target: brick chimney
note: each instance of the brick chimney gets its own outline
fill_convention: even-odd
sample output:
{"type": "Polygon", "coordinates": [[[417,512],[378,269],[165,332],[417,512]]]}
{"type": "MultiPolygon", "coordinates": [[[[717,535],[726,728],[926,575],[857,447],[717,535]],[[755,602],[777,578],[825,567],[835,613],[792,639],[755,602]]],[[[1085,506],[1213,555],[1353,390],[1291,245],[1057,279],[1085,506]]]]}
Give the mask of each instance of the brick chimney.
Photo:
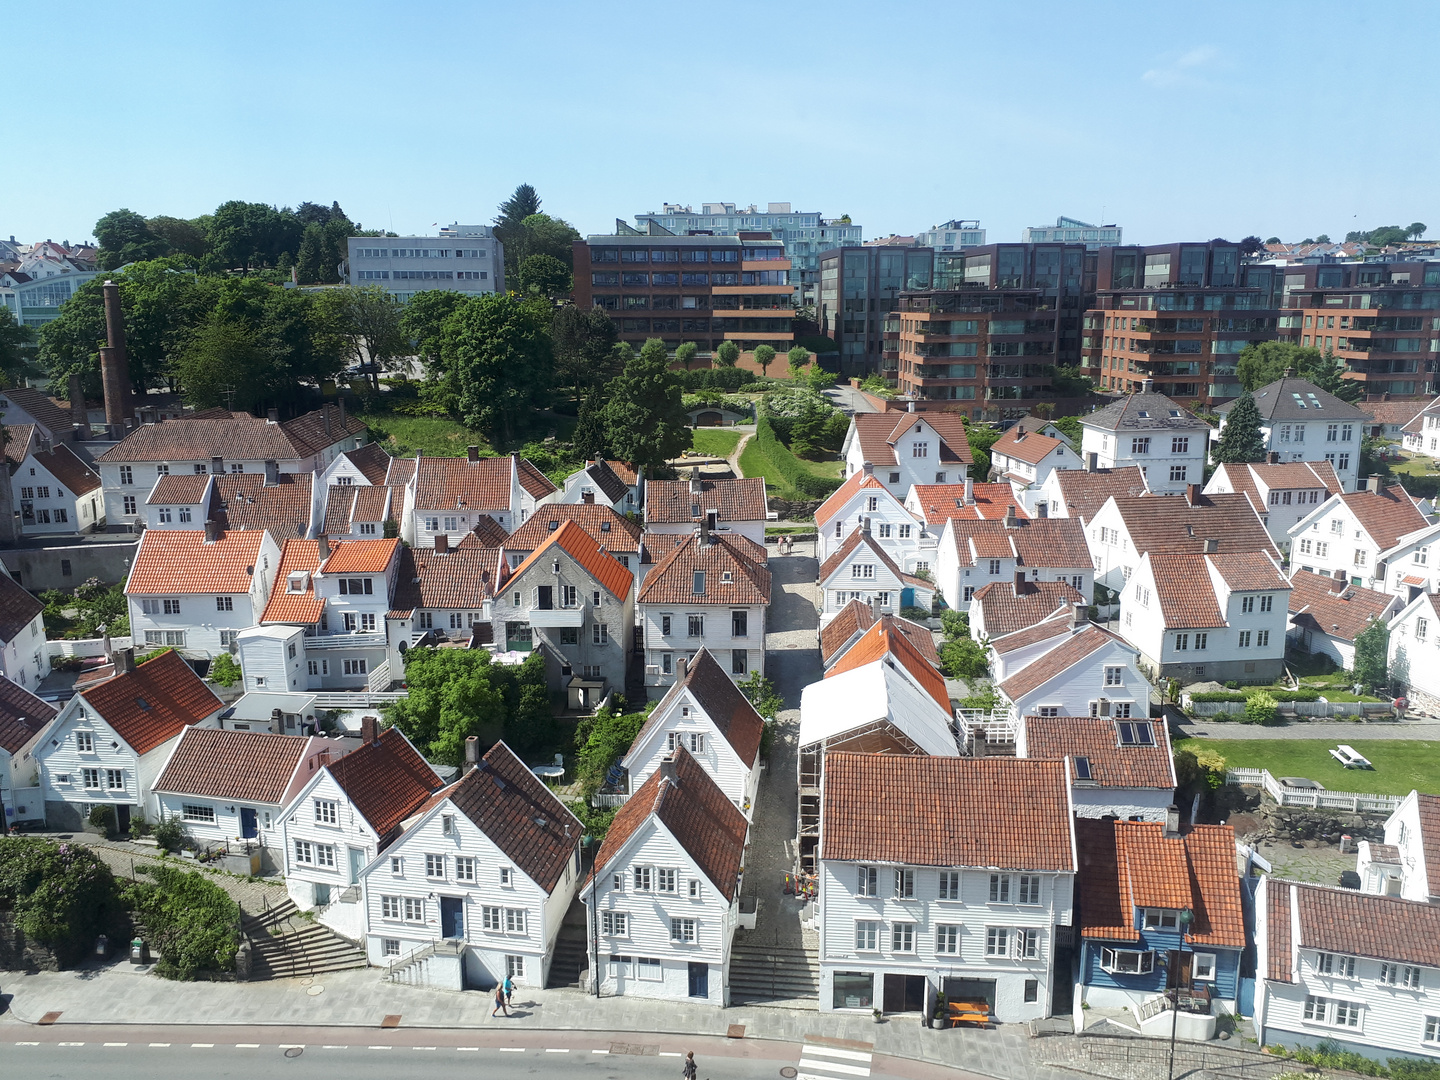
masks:
{"type": "Polygon", "coordinates": [[[1085,604],[1081,603],[1072,604],[1072,626],[1077,629],[1085,627],[1089,623],[1087,608],[1085,604]]]}
{"type": "Polygon", "coordinates": [[[1013,576],[1013,587],[1014,595],[1018,597],[1024,591],[1024,587],[1026,583],[1026,577],[1023,570],[1017,568],[1013,576]]]}
{"type": "Polygon", "coordinates": [[[111,436],[115,437],[124,431],[126,420],[134,417],[129,371],[126,338],[118,286],[114,281],[106,280],[102,286],[106,328],[106,345],[100,348],[101,373],[107,424],[111,429],[111,436]]]}
{"type": "Polygon", "coordinates": [[[478,767],[480,755],[478,736],[467,736],[465,743],[465,759],[462,768],[462,774],[471,772],[478,767]]]}
{"type": "Polygon", "coordinates": [[[1012,504],[1007,507],[1004,519],[1004,527],[1008,529],[1018,527],[1018,517],[1016,511],[1016,507],[1012,504]]]}
{"type": "Polygon", "coordinates": [[[1266,463],[1271,465],[1280,463],[1280,455],[1278,451],[1268,451],[1266,457],[1266,463]]]}
{"type": "Polygon", "coordinates": [[[379,736],[378,716],[366,715],[361,718],[361,738],[363,743],[368,744],[376,742],[379,736]]]}
{"type": "Polygon", "coordinates": [[[1198,484],[1187,484],[1185,490],[1185,497],[1187,504],[1193,507],[1196,505],[1201,495],[1201,486],[1198,484]]]}
{"type": "Polygon", "coordinates": [[[873,476],[874,470],[874,466],[873,462],[865,461],[862,466],[864,475],[868,477],[873,476]]]}
{"type": "Polygon", "coordinates": [[[219,538],[220,534],[219,524],[212,519],[206,519],[203,526],[204,530],[204,542],[208,544],[216,542],[219,538]]]}
{"type": "Polygon", "coordinates": [[[470,463],[478,463],[480,459],[479,454],[479,449],[478,445],[467,446],[467,461],[470,463]]]}
{"type": "Polygon", "coordinates": [[[1093,473],[1098,470],[1098,452],[1088,452],[1085,457],[1085,471],[1093,473]]]}
{"type": "Polygon", "coordinates": [[[447,534],[440,533],[435,535],[434,540],[434,551],[438,554],[447,554],[449,549],[449,539],[447,534]]]}
{"type": "Polygon", "coordinates": [[[322,533],[317,539],[317,547],[319,560],[322,564],[330,555],[330,546],[328,537],[322,533]]]}

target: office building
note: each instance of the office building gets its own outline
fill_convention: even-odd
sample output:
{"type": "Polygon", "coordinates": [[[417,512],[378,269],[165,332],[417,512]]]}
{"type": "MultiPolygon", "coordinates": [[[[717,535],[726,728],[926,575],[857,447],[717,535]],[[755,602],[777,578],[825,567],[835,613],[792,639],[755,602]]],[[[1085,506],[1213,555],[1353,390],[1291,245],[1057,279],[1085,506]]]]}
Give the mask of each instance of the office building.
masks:
{"type": "Polygon", "coordinates": [[[977,220],[961,219],[953,219],[916,234],[914,241],[916,246],[929,247],[939,252],[949,252],[984,246],[986,242],[986,233],[977,220]]]}
{"type": "Polygon", "coordinates": [[[635,215],[636,228],[647,233],[652,223],[675,235],[704,234],[719,236],[736,236],[743,232],[768,232],[782,243],[793,268],[792,279],[796,306],[815,303],[819,269],[819,254],[832,248],[859,246],[862,239],[862,228],[850,222],[848,216],[825,218],[818,212],[796,212],[790,202],[770,202],[762,212],[755,203],[743,208],[728,202],[701,203],[698,213],[690,205],[664,204],[662,211],[635,215]]]}
{"type": "Polygon", "coordinates": [[[1116,225],[1099,226],[1061,215],[1054,226],[1027,227],[1022,233],[1022,242],[1031,243],[1082,243],[1091,251],[1121,245],[1122,228],[1116,225]]]}
{"type": "Polygon", "coordinates": [[[583,308],[597,306],[612,314],[621,338],[637,348],[650,337],[661,337],[672,350],[685,340],[696,343],[702,352],[710,352],[726,340],[734,340],[744,351],[768,343],[781,355],[793,345],[791,265],[782,242],[771,238],[769,232],[743,232],[736,236],[672,235],[651,223],[652,233],[642,233],[617,220],[617,234],[595,235],[574,242],[575,304],[583,308]]]}
{"type": "Polygon", "coordinates": [[[401,301],[407,300],[417,292],[434,289],[451,290],[468,294],[503,292],[505,288],[503,247],[490,226],[451,224],[432,237],[350,237],[348,241],[347,280],[350,285],[380,285],[401,301]]]}
{"type": "Polygon", "coordinates": [[[838,343],[842,376],[880,373],[894,379],[898,357],[898,298],[902,292],[929,289],[932,282],[934,254],[928,247],[868,246],[830,249],[820,257],[820,280],[815,312],[821,333],[838,343]]]}

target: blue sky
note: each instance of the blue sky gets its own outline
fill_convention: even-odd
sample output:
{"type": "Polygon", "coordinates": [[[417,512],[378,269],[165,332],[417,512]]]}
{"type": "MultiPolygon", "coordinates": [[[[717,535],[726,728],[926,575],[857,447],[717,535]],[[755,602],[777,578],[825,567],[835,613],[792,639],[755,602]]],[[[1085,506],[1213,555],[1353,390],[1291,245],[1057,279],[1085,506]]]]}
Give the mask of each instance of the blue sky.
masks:
{"type": "Polygon", "coordinates": [[[490,3],[400,2],[99,3],[13,4],[4,21],[15,71],[5,118],[12,179],[0,201],[0,233],[26,240],[86,238],[98,216],[114,208],[194,217],[233,197],[282,205],[337,200],[354,220],[403,233],[433,231],[432,222],[485,222],[520,180],[536,185],[547,209],[590,233],[669,201],[789,201],[798,209],[851,214],[868,236],[911,232],[953,217],[980,218],[993,243],[1062,214],[1124,225],[1126,241],[1145,243],[1275,233],[1287,239],[1421,220],[1440,228],[1436,86],[1427,61],[1440,30],[1440,4],[1307,2],[1087,3],[490,3]]]}

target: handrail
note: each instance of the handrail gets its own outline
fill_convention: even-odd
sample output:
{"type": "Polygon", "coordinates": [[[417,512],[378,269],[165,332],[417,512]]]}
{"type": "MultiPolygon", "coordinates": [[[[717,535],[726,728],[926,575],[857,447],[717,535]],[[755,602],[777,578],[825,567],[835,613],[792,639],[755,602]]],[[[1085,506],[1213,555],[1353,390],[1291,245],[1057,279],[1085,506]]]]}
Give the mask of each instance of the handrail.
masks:
{"type": "Polygon", "coordinates": [[[386,971],[386,978],[393,981],[398,972],[435,954],[437,942],[433,941],[417,947],[403,957],[398,958],[389,965],[386,971]]]}

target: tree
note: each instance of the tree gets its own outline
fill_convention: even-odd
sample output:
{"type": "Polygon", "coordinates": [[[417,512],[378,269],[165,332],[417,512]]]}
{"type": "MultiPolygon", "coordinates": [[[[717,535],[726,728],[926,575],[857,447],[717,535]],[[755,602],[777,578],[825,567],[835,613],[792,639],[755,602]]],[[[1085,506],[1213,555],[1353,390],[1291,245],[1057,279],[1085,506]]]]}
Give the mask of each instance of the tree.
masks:
{"type": "Polygon", "coordinates": [[[986,648],[967,635],[950,639],[943,644],[940,650],[941,663],[945,674],[952,678],[969,679],[981,677],[988,673],[988,660],[986,648]]]}
{"type": "Polygon", "coordinates": [[[1354,675],[1357,682],[1370,689],[1388,689],[1387,669],[1388,655],[1388,626],[1382,619],[1374,619],[1355,639],[1354,675]]]}
{"type": "Polygon", "coordinates": [[[607,706],[599,710],[591,723],[586,739],[577,752],[576,776],[587,799],[601,787],[609,770],[628,750],[647,719],[647,712],[617,714],[607,706]]]}
{"type": "Polygon", "coordinates": [[[167,243],[153,233],[143,216],[129,209],[119,209],[106,214],[95,223],[94,233],[99,244],[96,262],[101,270],[111,270],[129,263],[157,258],[166,254],[167,243]]]}
{"type": "Polygon", "coordinates": [[[220,205],[211,216],[207,232],[209,254],[206,261],[210,269],[223,271],[238,268],[247,273],[252,267],[274,267],[293,260],[302,240],[304,226],[289,208],[282,210],[270,205],[232,200],[220,205]]]}
{"type": "Polygon", "coordinates": [[[544,684],[543,659],[538,652],[517,668],[493,663],[485,650],[437,649],[418,647],[406,652],[405,671],[408,696],[387,708],[385,720],[400,730],[425,756],[442,764],[459,765],[463,761],[465,740],[473,734],[486,746],[505,738],[523,744],[529,742],[537,724],[535,686],[544,684]]]}
{"type": "Polygon", "coordinates": [[[734,341],[726,340],[721,343],[715,351],[715,359],[722,367],[734,368],[740,356],[740,348],[734,341]]]}
{"type": "Polygon", "coordinates": [[[622,460],[644,467],[647,476],[652,475],[668,460],[676,457],[693,443],[682,399],[683,395],[680,379],[668,370],[668,354],[662,339],[652,338],[626,364],[623,372],[606,387],[605,432],[610,449],[622,460]]]}
{"type": "Polygon", "coordinates": [[[442,349],[444,324],[448,318],[466,302],[467,296],[454,290],[436,290],[419,291],[401,308],[400,331],[410,342],[410,351],[418,357],[425,376],[419,387],[420,400],[438,412],[453,415],[458,413],[458,386],[445,364],[442,349]]]}
{"type": "Polygon", "coordinates": [[[510,230],[508,239],[504,239],[507,274],[516,274],[527,259],[537,255],[544,255],[554,258],[569,271],[573,266],[573,241],[580,238],[580,234],[569,223],[545,214],[534,214],[525,218],[514,228],[510,230]]]}
{"type": "Polygon", "coordinates": [[[195,260],[202,259],[207,252],[206,233],[195,221],[163,215],[148,219],[147,224],[151,233],[165,244],[164,255],[183,255],[195,260]]]}
{"type": "Polygon", "coordinates": [[[1278,236],[1273,236],[1264,241],[1264,245],[1274,244],[1278,244],[1283,243],[1278,236]]]}
{"type": "Polygon", "coordinates": [[[1233,404],[1227,416],[1212,458],[1215,463],[1246,463],[1264,461],[1266,454],[1261,428],[1261,416],[1253,398],[1247,389],[1233,404]]]}
{"type": "Polygon", "coordinates": [[[497,215],[493,222],[495,235],[504,246],[506,271],[513,274],[517,271],[520,260],[518,256],[520,225],[527,218],[538,213],[541,205],[541,200],[533,186],[527,183],[520,183],[511,195],[499,205],[497,215]]]}
{"type": "Polygon", "coordinates": [[[810,362],[810,352],[802,346],[795,346],[790,349],[787,354],[789,376],[793,380],[798,380],[803,374],[805,366],[810,362]]]}
{"type": "Polygon", "coordinates": [[[7,386],[20,384],[33,356],[33,345],[36,335],[34,330],[19,323],[6,307],[0,307],[0,371],[7,386]]]}
{"type": "Polygon", "coordinates": [[[411,343],[401,328],[402,306],[392,293],[378,285],[344,287],[321,291],[316,298],[316,313],[325,331],[334,336],[346,361],[354,365],[368,364],[368,378],[374,391],[378,393],[380,372],[395,367],[396,361],[410,354],[411,343]]]}
{"type": "Polygon", "coordinates": [[[556,309],[553,314],[550,334],[554,350],[556,377],[560,384],[573,387],[577,395],[597,390],[623,369],[624,358],[616,355],[617,330],[614,321],[600,308],[581,309],[569,303],[556,309]]]}
{"type": "Polygon", "coordinates": [[[1428,229],[1427,225],[1421,222],[1416,221],[1411,223],[1406,229],[1406,236],[1412,239],[1418,240],[1423,237],[1428,229]]]}
{"type": "Polygon", "coordinates": [[[171,364],[171,372],[181,385],[186,402],[197,409],[224,406],[228,408],[252,409],[265,399],[274,379],[271,353],[265,347],[254,328],[213,311],[194,332],[171,364]]]}
{"type": "Polygon", "coordinates": [[[1315,239],[1317,243],[1326,244],[1332,243],[1328,234],[1320,233],[1315,239]]]}
{"type": "Polygon", "coordinates": [[[445,322],[442,349],[445,364],[452,372],[458,389],[458,407],[463,421],[495,444],[511,446],[528,416],[543,405],[553,382],[554,362],[549,331],[552,319],[551,303],[541,298],[523,298],[492,293],[471,297],[445,322]]]}
{"type": "Polygon", "coordinates": [[[988,425],[976,425],[965,422],[967,440],[972,454],[971,478],[983,481],[988,477],[991,461],[989,450],[999,438],[1001,433],[998,429],[988,425]]]}
{"type": "Polygon", "coordinates": [[[602,457],[611,458],[605,426],[604,403],[599,390],[586,395],[581,401],[578,408],[578,421],[571,437],[573,452],[580,458],[587,461],[602,457]]]}
{"type": "Polygon", "coordinates": [[[572,273],[565,263],[551,255],[540,253],[527,256],[519,265],[518,278],[518,291],[522,294],[536,294],[548,297],[557,297],[569,293],[573,286],[572,273]]]}
{"type": "Polygon", "coordinates": [[[675,359],[683,365],[687,372],[690,370],[698,351],[698,345],[693,342],[683,342],[676,348],[675,359]]]}
{"type": "Polygon", "coordinates": [[[753,352],[754,359],[761,368],[762,376],[767,375],[769,364],[773,362],[776,354],[774,348],[766,344],[761,344],[756,347],[753,352]]]}
{"type": "Polygon", "coordinates": [[[1246,390],[1253,391],[1281,378],[1287,369],[1292,369],[1295,375],[1314,383],[1319,388],[1347,402],[1355,402],[1363,391],[1363,383],[1344,378],[1344,365],[1331,353],[1324,353],[1318,348],[1277,341],[1248,343],[1237,358],[1237,379],[1246,390]]]}
{"type": "Polygon", "coordinates": [[[1058,397],[1083,397],[1093,393],[1096,383],[1088,376],[1083,374],[1080,368],[1072,366],[1059,366],[1052,370],[1050,380],[1051,388],[1058,397]]]}
{"type": "Polygon", "coordinates": [[[1276,242],[1272,241],[1263,242],[1256,236],[1252,235],[1246,237],[1239,242],[1239,251],[1242,256],[1247,256],[1256,254],[1263,251],[1265,242],[1276,242]]]}

